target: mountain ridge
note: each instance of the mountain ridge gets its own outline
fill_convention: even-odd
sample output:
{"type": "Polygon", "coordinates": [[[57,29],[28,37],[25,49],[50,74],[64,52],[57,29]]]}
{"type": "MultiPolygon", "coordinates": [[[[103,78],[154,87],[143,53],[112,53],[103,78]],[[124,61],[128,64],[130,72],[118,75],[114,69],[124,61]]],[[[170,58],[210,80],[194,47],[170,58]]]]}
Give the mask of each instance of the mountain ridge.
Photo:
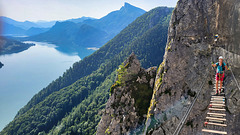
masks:
{"type": "Polygon", "coordinates": [[[115,36],[117,32],[118,34],[119,28],[117,27],[121,27],[121,29],[122,29],[128,25],[126,24],[130,24],[126,22],[132,22],[132,21],[136,19],[136,17],[131,18],[131,16],[135,16],[134,14],[136,13],[140,15],[141,15],[146,12],[142,9],[134,6],[126,2],[124,4],[120,9],[109,13],[103,17],[95,21],[95,22],[91,20],[86,20],[85,22],[95,27],[102,29],[107,29],[108,32],[109,30],[109,34],[114,34],[115,36]],[[115,25],[116,24],[112,24],[111,20],[112,20],[116,21],[113,23],[119,23],[114,27],[110,27],[111,25],[115,25]],[[130,16],[125,19],[123,19],[124,20],[127,21],[125,22],[124,21],[121,21],[122,19],[121,18],[126,18],[125,16],[130,16]],[[115,18],[115,16],[118,16],[118,18],[115,18]],[[111,30],[112,28],[116,30],[111,30]],[[99,26],[99,25],[103,25],[104,26],[99,26]],[[120,20],[121,22],[119,22],[120,20]],[[108,25],[110,24],[110,26],[108,25]],[[108,28],[109,26],[110,28],[108,28]],[[122,25],[119,25],[120,24],[122,25]]]}
{"type": "Polygon", "coordinates": [[[69,22],[71,21],[58,22],[48,31],[40,34],[20,39],[23,40],[27,40],[50,42],[55,44],[61,48],[63,48],[77,52],[80,57],[83,58],[91,54],[93,52],[87,49],[87,48],[91,47],[95,47],[98,48],[105,44],[106,43],[132,22],[138,17],[146,12],[146,11],[129,4],[125,4],[121,9],[111,12],[105,16],[99,19],[88,19],[78,23],[74,24],[69,22]],[[87,25],[89,29],[90,28],[96,30],[89,30],[87,33],[85,28],[85,33],[80,37],[75,33],[78,31],[81,33],[82,26],[86,26],[87,25]],[[69,29],[66,28],[65,25],[69,25],[69,29]]]}
{"type": "MultiPolygon", "coordinates": [[[[40,21],[34,22],[28,21],[20,22],[22,21],[17,21],[8,17],[2,16],[0,16],[0,19],[3,23],[3,30],[2,34],[5,36],[32,36],[46,32],[49,29],[53,26],[54,26],[57,21],[40,21]]],[[[70,21],[76,23],[78,23],[83,22],[83,21],[88,19],[92,20],[95,19],[90,17],[86,17],[82,16],[84,17],[68,19],[67,20],[59,21],[60,22],[70,21]]]]}
{"type": "Polygon", "coordinates": [[[38,25],[32,22],[28,21],[20,22],[15,20],[8,17],[2,16],[0,16],[1,21],[5,22],[6,23],[14,25],[14,26],[19,27],[25,30],[26,30],[32,27],[40,27],[38,25]]]}
{"type": "Polygon", "coordinates": [[[102,117],[98,125],[96,135],[109,134],[128,134],[132,129],[136,128],[143,123],[146,118],[147,110],[149,104],[153,93],[153,89],[156,73],[156,67],[151,67],[147,69],[142,68],[139,61],[136,57],[134,53],[132,53],[119,67],[117,71],[117,77],[115,82],[110,89],[110,96],[106,105],[106,107],[102,114],[102,117]]]}

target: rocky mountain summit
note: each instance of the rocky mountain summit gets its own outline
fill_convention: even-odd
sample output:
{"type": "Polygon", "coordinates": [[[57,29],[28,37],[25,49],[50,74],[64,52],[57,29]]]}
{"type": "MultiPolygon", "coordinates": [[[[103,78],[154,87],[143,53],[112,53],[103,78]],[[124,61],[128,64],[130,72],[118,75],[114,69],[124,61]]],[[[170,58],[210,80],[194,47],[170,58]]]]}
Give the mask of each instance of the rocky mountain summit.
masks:
{"type": "Polygon", "coordinates": [[[156,74],[156,67],[152,67],[148,69],[141,68],[140,62],[139,61],[134,54],[131,54],[127,60],[120,66],[118,70],[118,74],[115,82],[110,90],[111,95],[107,103],[97,130],[97,135],[108,134],[126,134],[133,129],[137,127],[142,124],[145,118],[146,118],[147,110],[152,94],[153,85],[156,74]]]}

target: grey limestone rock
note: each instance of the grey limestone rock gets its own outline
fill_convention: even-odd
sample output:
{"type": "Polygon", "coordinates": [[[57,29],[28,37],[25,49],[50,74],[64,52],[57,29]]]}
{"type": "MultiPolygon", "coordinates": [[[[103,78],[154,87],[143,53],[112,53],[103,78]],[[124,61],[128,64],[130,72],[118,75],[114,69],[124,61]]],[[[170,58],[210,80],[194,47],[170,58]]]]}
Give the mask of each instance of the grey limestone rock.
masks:
{"type": "MultiPolygon", "coordinates": [[[[175,9],[173,12],[169,27],[168,38],[164,60],[162,67],[161,72],[158,72],[157,77],[163,76],[161,84],[158,88],[154,87],[156,91],[152,98],[157,102],[151,109],[150,111],[155,118],[163,113],[168,111],[170,107],[177,108],[179,104],[181,109],[176,109],[170,112],[166,117],[166,121],[160,121],[163,123],[148,131],[149,134],[161,134],[165,135],[172,134],[180,121],[182,118],[185,110],[183,106],[186,106],[185,102],[181,103],[182,99],[188,102],[192,102],[194,93],[197,93],[200,89],[200,84],[204,81],[203,89],[187,120],[188,124],[184,125],[181,134],[200,134],[203,127],[203,123],[206,116],[208,106],[213,85],[209,85],[208,81],[213,81],[215,72],[211,66],[211,62],[217,62],[220,55],[224,57],[225,62],[230,66],[239,84],[240,80],[240,32],[240,0],[222,0],[218,1],[206,0],[179,0],[175,9]],[[215,34],[219,35],[218,40],[214,39],[215,34]],[[175,117],[178,119],[171,119],[175,117]],[[170,126],[169,123],[173,123],[170,126]]],[[[227,118],[228,124],[226,131],[230,134],[240,134],[240,108],[239,103],[240,95],[240,91],[237,87],[232,75],[230,71],[226,71],[226,77],[225,81],[227,104],[227,118]]]]}
{"type": "Polygon", "coordinates": [[[139,126],[144,120],[144,114],[146,117],[148,106],[150,102],[152,94],[153,83],[156,75],[156,67],[153,67],[146,70],[142,68],[139,61],[133,53],[132,53],[127,60],[126,59],[123,63],[126,73],[121,74],[116,80],[118,82],[121,77],[121,84],[114,87],[112,90],[113,91],[106,105],[105,111],[103,113],[102,118],[99,123],[97,129],[97,135],[110,134],[114,135],[127,134],[133,129],[139,126]]]}

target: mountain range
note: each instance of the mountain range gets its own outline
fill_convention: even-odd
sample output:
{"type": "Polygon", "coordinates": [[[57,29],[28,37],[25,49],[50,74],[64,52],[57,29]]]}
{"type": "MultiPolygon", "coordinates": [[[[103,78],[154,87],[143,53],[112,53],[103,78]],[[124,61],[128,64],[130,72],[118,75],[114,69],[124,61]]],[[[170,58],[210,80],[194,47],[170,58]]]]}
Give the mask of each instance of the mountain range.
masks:
{"type": "MultiPolygon", "coordinates": [[[[49,42],[54,44],[59,47],[57,49],[65,53],[77,53],[82,59],[87,56],[93,53],[97,49],[106,43],[119,33],[123,29],[136,19],[138,17],[147,12],[143,10],[128,3],[125,3],[120,10],[114,11],[99,19],[96,19],[88,17],[84,17],[62,21],[56,21],[54,25],[49,28],[43,28],[42,25],[48,25],[42,21],[37,23],[27,22],[29,21],[22,22],[18,22],[6,17],[1,17],[4,23],[5,29],[2,33],[9,36],[19,35],[17,36],[26,35],[28,37],[15,37],[15,39],[23,41],[30,41],[49,42]]],[[[47,22],[53,24],[53,20],[52,22],[47,22]]]]}
{"type": "MultiPolygon", "coordinates": [[[[47,31],[58,21],[40,21],[34,22],[26,21],[22,22],[14,20],[10,18],[3,16],[1,16],[0,19],[3,23],[3,30],[2,35],[5,36],[31,36],[36,35],[47,31]]],[[[81,22],[88,19],[93,19],[95,18],[87,17],[83,17],[79,18],[66,20],[63,21],[69,21],[77,23],[81,22]]]]}
{"type": "Polygon", "coordinates": [[[41,41],[53,43],[61,48],[65,48],[61,50],[71,50],[77,52],[82,59],[93,52],[92,50],[88,50],[87,48],[98,48],[106,43],[116,35],[129,24],[135,20],[136,18],[145,13],[145,11],[141,9],[131,5],[129,3],[125,3],[123,7],[122,6],[120,10],[114,11],[99,19],[88,19],[81,22],[75,19],[73,20],[69,20],[62,22],[57,22],[52,28],[45,32],[40,34],[24,38],[21,40],[26,40],[41,41]]]}
{"type": "Polygon", "coordinates": [[[41,27],[33,22],[28,21],[20,22],[7,17],[1,16],[0,18],[2,22],[7,23],[5,24],[10,24],[16,27],[20,28],[24,30],[26,30],[32,27],[41,27]]]}
{"type": "MultiPolygon", "coordinates": [[[[33,135],[38,134],[96,134],[97,126],[101,118],[101,110],[104,109],[110,93],[110,88],[114,82],[116,75],[116,71],[121,63],[133,52],[135,53],[143,67],[157,66],[163,59],[163,55],[165,51],[165,47],[167,40],[168,25],[172,12],[173,8],[162,7],[158,7],[142,15],[131,23],[112,39],[92,54],[77,62],[60,77],[52,82],[33,97],[18,113],[12,122],[9,123],[0,133],[1,134],[29,134],[33,135]]],[[[64,22],[65,26],[71,28],[72,22],[64,22]]],[[[94,27],[89,24],[89,25],[83,27],[94,27]]]]}

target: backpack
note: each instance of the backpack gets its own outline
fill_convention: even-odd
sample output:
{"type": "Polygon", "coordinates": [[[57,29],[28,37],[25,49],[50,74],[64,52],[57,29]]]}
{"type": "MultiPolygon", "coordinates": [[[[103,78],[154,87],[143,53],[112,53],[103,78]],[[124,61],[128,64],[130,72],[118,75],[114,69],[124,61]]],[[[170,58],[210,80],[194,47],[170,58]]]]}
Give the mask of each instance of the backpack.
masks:
{"type": "MultiPolygon", "coordinates": [[[[222,66],[222,71],[225,71],[225,66],[223,65],[226,65],[223,61],[222,66]]],[[[215,65],[219,66],[219,62],[215,65]]]]}

